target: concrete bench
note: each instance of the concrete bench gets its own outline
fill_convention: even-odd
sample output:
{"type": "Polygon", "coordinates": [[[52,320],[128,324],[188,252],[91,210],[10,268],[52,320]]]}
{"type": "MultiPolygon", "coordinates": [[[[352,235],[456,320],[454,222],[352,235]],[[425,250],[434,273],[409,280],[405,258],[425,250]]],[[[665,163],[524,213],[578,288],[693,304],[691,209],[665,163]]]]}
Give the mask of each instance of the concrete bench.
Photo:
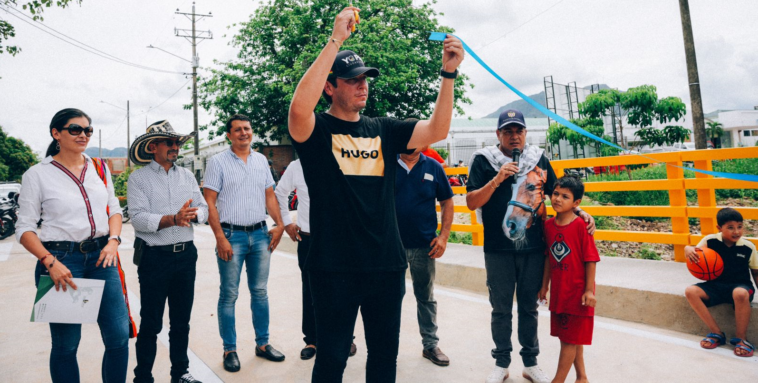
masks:
{"type": "MultiPolygon", "coordinates": [[[[685,287],[700,282],[687,271],[685,264],[681,263],[609,257],[602,257],[597,269],[597,283],[596,292],[598,303],[596,314],[605,317],[646,324],[662,328],[698,335],[704,335],[709,332],[707,328],[690,307],[684,296],[685,287]]],[[[483,248],[457,244],[449,244],[445,255],[437,261],[436,272],[436,284],[487,294],[483,248]]],[[[735,332],[734,308],[730,305],[723,304],[711,308],[714,318],[728,337],[733,337],[735,332]]],[[[748,332],[753,337],[758,336],[758,302],[754,302],[748,332]]]]}

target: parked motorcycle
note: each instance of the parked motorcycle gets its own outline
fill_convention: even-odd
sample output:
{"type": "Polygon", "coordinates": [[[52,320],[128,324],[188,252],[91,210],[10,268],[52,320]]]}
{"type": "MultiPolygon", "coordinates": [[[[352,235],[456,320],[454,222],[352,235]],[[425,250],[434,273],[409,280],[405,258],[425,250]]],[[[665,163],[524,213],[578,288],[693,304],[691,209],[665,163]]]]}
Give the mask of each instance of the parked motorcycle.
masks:
{"type": "Polygon", "coordinates": [[[18,193],[12,192],[6,197],[0,198],[0,240],[7,238],[15,233],[15,225],[18,218],[17,214],[18,210],[18,193]]]}
{"type": "Polygon", "coordinates": [[[128,205],[125,205],[122,209],[122,223],[125,223],[129,221],[130,219],[129,213],[128,210],[128,205]]]}

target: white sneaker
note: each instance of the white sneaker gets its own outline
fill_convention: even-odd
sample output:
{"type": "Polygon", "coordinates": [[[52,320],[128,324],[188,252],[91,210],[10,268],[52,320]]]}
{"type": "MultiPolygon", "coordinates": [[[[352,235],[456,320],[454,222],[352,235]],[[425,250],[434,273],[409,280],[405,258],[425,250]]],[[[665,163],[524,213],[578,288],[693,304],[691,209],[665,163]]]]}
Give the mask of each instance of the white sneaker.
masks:
{"type": "Polygon", "coordinates": [[[526,367],[524,368],[522,376],[528,380],[534,383],[550,383],[551,381],[540,368],[540,367],[536,365],[531,367],[526,367]]]}
{"type": "Polygon", "coordinates": [[[496,366],[495,367],[486,380],[486,383],[503,383],[509,376],[509,372],[507,368],[504,368],[496,366]]]}

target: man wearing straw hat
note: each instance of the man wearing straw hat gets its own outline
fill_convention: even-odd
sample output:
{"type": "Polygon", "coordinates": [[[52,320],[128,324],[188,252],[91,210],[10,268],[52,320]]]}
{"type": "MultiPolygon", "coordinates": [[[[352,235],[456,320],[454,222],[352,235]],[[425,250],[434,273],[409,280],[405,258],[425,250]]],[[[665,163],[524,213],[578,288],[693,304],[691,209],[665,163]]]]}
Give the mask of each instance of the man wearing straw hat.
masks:
{"type": "Polygon", "coordinates": [[[201,194],[196,180],[189,170],[175,165],[179,149],[194,134],[182,135],[175,132],[167,120],[161,120],[147,127],[147,133],[137,138],[130,149],[129,156],[132,162],[145,166],[133,172],[129,179],[127,196],[136,238],[135,245],[135,261],[138,265],[141,301],[141,322],[136,344],[137,363],[134,382],[153,382],[152,369],[156,353],[156,339],[162,328],[166,299],[169,305],[171,378],[171,383],[202,383],[188,374],[189,360],[187,356],[189,325],[194,296],[194,287],[196,274],[197,250],[193,242],[193,229],[191,223],[204,223],[208,216],[208,206],[201,194]]]}

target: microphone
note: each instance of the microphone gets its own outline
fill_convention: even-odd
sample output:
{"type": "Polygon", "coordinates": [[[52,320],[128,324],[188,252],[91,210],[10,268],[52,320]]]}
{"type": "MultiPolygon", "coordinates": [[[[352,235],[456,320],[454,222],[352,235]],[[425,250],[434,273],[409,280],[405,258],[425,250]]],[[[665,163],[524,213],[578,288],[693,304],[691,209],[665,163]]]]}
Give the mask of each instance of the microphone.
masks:
{"type": "MultiPolygon", "coordinates": [[[[513,163],[514,162],[516,162],[517,167],[519,166],[520,156],[521,153],[519,149],[517,148],[516,148],[512,150],[513,163]]],[[[518,173],[517,173],[513,175],[514,177],[514,179],[518,177],[518,173]]]]}

